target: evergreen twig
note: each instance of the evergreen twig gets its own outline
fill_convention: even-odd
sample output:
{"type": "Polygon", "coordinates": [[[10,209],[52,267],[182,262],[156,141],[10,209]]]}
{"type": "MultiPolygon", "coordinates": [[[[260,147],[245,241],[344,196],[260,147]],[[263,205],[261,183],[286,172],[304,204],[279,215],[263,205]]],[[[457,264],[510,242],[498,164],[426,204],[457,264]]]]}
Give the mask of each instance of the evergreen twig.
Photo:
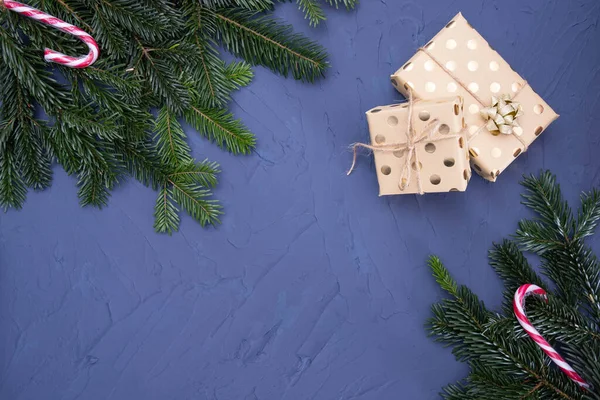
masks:
{"type": "Polygon", "coordinates": [[[468,288],[458,285],[438,258],[432,257],[429,263],[436,281],[452,297],[432,306],[433,315],[428,324],[428,330],[438,341],[451,346],[457,359],[468,363],[471,370],[469,376],[462,382],[445,386],[442,395],[445,399],[600,399],[600,326],[598,318],[598,299],[600,287],[600,268],[596,257],[583,242],[584,238],[591,235],[599,220],[600,196],[596,190],[582,194],[582,205],[575,218],[572,211],[564,200],[554,176],[546,171],[537,176],[526,177],[523,182],[526,189],[524,204],[536,212],[537,219],[521,221],[514,241],[506,240],[494,246],[490,254],[490,263],[503,281],[505,288],[503,314],[490,312],[468,288]],[[549,294],[549,302],[529,301],[527,305],[528,317],[545,338],[557,348],[562,355],[592,387],[587,391],[582,390],[555,366],[519,325],[512,310],[512,298],[517,288],[526,283],[533,283],[545,288],[549,294]],[[521,250],[536,252],[543,261],[541,269],[554,285],[547,284],[529,264],[521,250]]]}
{"type": "MultiPolygon", "coordinates": [[[[30,0],[29,4],[88,31],[101,46],[101,57],[92,67],[80,70],[44,63],[41,49],[48,47],[70,54],[87,53],[87,47],[76,38],[10,12],[0,11],[0,208],[21,208],[26,199],[27,188],[38,190],[49,186],[52,178],[51,163],[55,160],[68,174],[77,176],[80,204],[101,207],[107,204],[111,189],[130,176],[159,191],[155,209],[155,230],[172,234],[180,226],[179,210],[184,210],[202,225],[218,223],[223,210],[210,191],[217,184],[218,164],[208,161],[194,162],[181,122],[183,118],[211,141],[235,154],[249,154],[256,144],[255,136],[227,110],[232,92],[249,84],[253,77],[251,65],[264,65],[283,75],[306,81],[313,81],[322,75],[328,66],[324,49],[265,12],[275,7],[273,0],[190,0],[172,1],[152,0],[52,1],[30,0]],[[246,61],[224,63],[217,49],[219,44],[246,61]]],[[[298,0],[313,24],[325,18],[314,0],[298,0]]],[[[344,0],[352,8],[354,1],[344,0]]]]}

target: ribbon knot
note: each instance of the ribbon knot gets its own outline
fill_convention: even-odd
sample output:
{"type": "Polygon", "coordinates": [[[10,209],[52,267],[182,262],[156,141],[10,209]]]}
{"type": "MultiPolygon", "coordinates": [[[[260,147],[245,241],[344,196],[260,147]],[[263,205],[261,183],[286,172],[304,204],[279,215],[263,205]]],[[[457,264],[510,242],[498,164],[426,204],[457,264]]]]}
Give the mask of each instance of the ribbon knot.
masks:
{"type": "Polygon", "coordinates": [[[389,152],[405,151],[405,161],[400,176],[398,186],[401,191],[405,190],[410,183],[412,178],[412,163],[416,172],[416,179],[419,194],[424,194],[420,170],[421,163],[419,161],[417,145],[425,141],[433,143],[443,140],[461,137],[457,134],[449,135],[436,135],[441,125],[438,119],[434,119],[418,132],[414,129],[413,118],[414,105],[417,101],[413,99],[413,93],[409,89],[408,110],[408,119],[405,132],[406,138],[406,142],[389,144],[371,145],[360,143],[355,143],[351,145],[353,152],[353,162],[346,175],[351,174],[355,167],[357,156],[357,149],[360,147],[374,151],[389,152]]]}

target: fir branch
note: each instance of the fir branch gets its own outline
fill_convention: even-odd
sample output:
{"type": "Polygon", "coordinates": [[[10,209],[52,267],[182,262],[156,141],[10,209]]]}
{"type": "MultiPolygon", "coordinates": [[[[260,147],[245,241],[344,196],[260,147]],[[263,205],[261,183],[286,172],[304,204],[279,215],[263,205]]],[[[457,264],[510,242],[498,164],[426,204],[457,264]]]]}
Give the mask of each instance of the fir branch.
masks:
{"type": "Polygon", "coordinates": [[[549,227],[554,227],[558,237],[568,242],[570,239],[574,223],[573,216],[567,203],[563,200],[559,185],[557,184],[554,176],[548,171],[544,171],[537,178],[533,175],[524,178],[522,184],[527,190],[522,196],[524,205],[533,210],[539,215],[540,222],[549,227]]]}
{"type": "MultiPolygon", "coordinates": [[[[548,303],[532,303],[528,305],[528,315],[530,320],[534,321],[538,330],[548,337],[546,339],[564,343],[568,343],[576,345],[587,342],[596,342],[600,345],[600,332],[597,326],[595,326],[577,311],[563,302],[558,298],[554,296],[549,296],[548,303]]],[[[515,328],[517,323],[515,319],[515,328]]]]}
{"type": "Polygon", "coordinates": [[[598,195],[594,192],[582,196],[582,206],[575,221],[572,211],[564,201],[554,177],[548,173],[543,173],[538,177],[527,177],[524,183],[527,189],[524,202],[538,213],[538,219],[521,221],[517,235],[517,242],[505,241],[495,246],[490,253],[490,262],[504,282],[504,314],[498,314],[487,311],[474,294],[454,281],[438,259],[434,257],[429,262],[436,281],[454,297],[432,305],[433,317],[429,320],[428,330],[437,340],[453,347],[453,352],[458,359],[469,363],[472,372],[464,382],[446,387],[443,397],[450,399],[565,399],[598,399],[600,395],[596,388],[600,387],[600,330],[598,307],[598,290],[600,286],[600,265],[596,257],[584,243],[583,238],[592,234],[598,219],[598,195]],[[548,289],[554,283],[555,289],[549,293],[548,302],[530,300],[527,304],[527,315],[538,330],[593,388],[589,391],[583,391],[552,363],[516,320],[512,306],[512,298],[516,289],[524,283],[532,283],[548,289]],[[541,256],[543,273],[553,281],[549,284],[541,279],[529,264],[519,247],[534,251],[541,256]]]}
{"type": "MultiPolygon", "coordinates": [[[[571,209],[563,199],[558,185],[554,176],[547,171],[542,173],[538,177],[532,176],[524,178],[523,185],[527,190],[523,196],[525,200],[524,204],[533,209],[540,217],[534,221],[521,221],[516,236],[519,243],[525,250],[533,251],[544,258],[543,270],[554,281],[568,304],[575,307],[582,302],[595,317],[597,323],[600,324],[600,273],[597,259],[580,239],[576,238],[574,233],[576,225],[571,209]]],[[[591,212],[590,219],[594,219],[594,210],[589,211],[584,207],[594,207],[587,205],[582,208],[584,213],[591,212]]],[[[583,214],[584,225],[587,217],[583,214]]]]}
{"type": "Polygon", "coordinates": [[[229,51],[251,63],[265,66],[285,76],[290,74],[296,79],[300,79],[311,82],[323,75],[328,66],[325,53],[322,47],[300,35],[293,34],[290,26],[284,25],[276,19],[270,16],[264,16],[256,17],[254,13],[240,9],[221,9],[213,12],[215,35],[229,51]]]}
{"type": "Polygon", "coordinates": [[[547,226],[542,222],[534,220],[524,220],[519,222],[519,228],[516,233],[516,237],[520,244],[525,250],[534,252],[538,254],[542,254],[548,251],[554,250],[558,250],[564,247],[564,237],[560,236],[560,233],[547,228],[547,226]]]}
{"type": "Polygon", "coordinates": [[[253,78],[253,73],[250,65],[242,61],[243,62],[233,62],[227,65],[224,71],[227,82],[230,84],[230,91],[236,90],[242,87],[248,86],[253,78]]]}
{"type": "Polygon", "coordinates": [[[74,129],[63,123],[60,117],[49,133],[47,139],[48,144],[57,160],[65,169],[68,174],[78,174],[78,196],[82,206],[91,205],[98,207],[106,205],[109,196],[109,192],[117,182],[121,170],[126,168],[111,143],[102,141],[90,135],[84,131],[74,129]]]}
{"type": "Polygon", "coordinates": [[[20,209],[25,201],[27,193],[26,186],[19,170],[19,164],[14,152],[14,148],[12,144],[5,144],[0,150],[0,205],[5,211],[10,207],[20,209]]]}
{"type": "Polygon", "coordinates": [[[564,354],[564,356],[569,363],[576,371],[580,371],[582,378],[591,386],[590,390],[586,392],[586,399],[591,399],[600,400],[600,368],[597,367],[600,365],[600,342],[583,342],[576,345],[565,346],[561,350],[564,354]]]}
{"type": "Polygon", "coordinates": [[[358,0],[326,0],[327,3],[337,9],[338,8],[342,5],[348,10],[352,9],[358,4],[358,0]]]}
{"type": "Polygon", "coordinates": [[[428,265],[431,269],[434,277],[436,281],[440,286],[444,290],[456,298],[458,291],[458,286],[455,280],[451,276],[448,270],[444,266],[439,258],[435,256],[431,256],[428,261],[428,265]]]}
{"type": "Polygon", "coordinates": [[[188,183],[184,180],[178,180],[169,178],[168,182],[172,187],[172,198],[197,221],[203,226],[210,224],[213,225],[220,223],[219,217],[222,213],[221,206],[214,200],[207,199],[212,195],[210,191],[201,187],[201,186],[188,183]]]}
{"type": "Polygon", "coordinates": [[[581,206],[579,210],[574,237],[575,240],[579,240],[591,235],[597,226],[600,219],[600,191],[594,189],[588,193],[582,193],[581,198],[581,206]]]}
{"type": "Polygon", "coordinates": [[[106,180],[103,171],[92,168],[87,164],[83,164],[78,174],[78,179],[77,183],[79,187],[78,194],[81,206],[91,205],[100,208],[106,205],[110,195],[109,191],[113,186],[113,182],[110,180],[106,180]]]}
{"type": "Polygon", "coordinates": [[[190,102],[190,93],[180,80],[173,78],[178,76],[177,72],[173,70],[173,65],[165,60],[157,58],[152,55],[152,49],[147,48],[137,39],[138,50],[140,50],[140,54],[136,63],[135,71],[141,79],[147,81],[154,95],[175,113],[179,114],[189,106],[190,102]]]}
{"type": "Polygon", "coordinates": [[[229,100],[229,93],[231,90],[231,86],[228,81],[225,71],[225,63],[220,59],[217,51],[211,44],[196,37],[195,41],[199,62],[195,78],[195,102],[209,108],[221,106],[225,105],[229,100]]]}
{"type": "Polygon", "coordinates": [[[449,400],[481,400],[470,393],[473,390],[470,385],[466,384],[458,383],[460,384],[450,384],[443,388],[444,392],[440,394],[444,399],[449,400]]]}
{"type": "Polygon", "coordinates": [[[154,139],[157,144],[158,153],[164,163],[170,165],[177,165],[191,161],[190,154],[191,150],[185,140],[185,134],[179,122],[174,114],[164,106],[159,112],[155,122],[155,135],[154,139]]]}
{"type": "Polygon", "coordinates": [[[326,18],[322,8],[319,3],[315,0],[296,0],[297,4],[300,9],[305,15],[305,19],[308,19],[311,26],[316,26],[322,21],[326,20],[326,18]]]}
{"type": "MultiPolygon", "coordinates": [[[[93,3],[95,14],[100,14],[115,25],[124,29],[129,33],[148,41],[154,41],[164,39],[170,36],[179,26],[177,18],[169,18],[170,14],[174,17],[175,13],[167,13],[163,12],[159,13],[145,1],[133,0],[122,0],[116,1],[102,0],[93,3]]],[[[163,7],[166,7],[168,3],[164,3],[163,7]]]]}
{"type": "Polygon", "coordinates": [[[184,113],[187,122],[190,124],[204,136],[221,147],[225,147],[234,154],[248,154],[255,145],[255,138],[239,120],[234,119],[231,114],[220,109],[205,109],[199,106],[194,105],[184,113]]]}
{"type": "Polygon", "coordinates": [[[51,184],[52,177],[51,160],[44,147],[42,139],[46,128],[43,122],[32,119],[25,121],[18,121],[12,126],[15,138],[15,150],[26,185],[36,190],[43,190],[51,184]]]}
{"type": "Polygon", "coordinates": [[[522,380],[510,375],[505,374],[502,370],[490,367],[484,363],[476,361],[472,361],[469,363],[472,370],[472,374],[468,378],[469,385],[467,386],[468,395],[477,400],[518,399],[526,399],[533,393],[542,387],[543,383],[530,380],[522,380]]]}
{"type": "Polygon", "coordinates": [[[96,147],[93,142],[94,138],[86,137],[80,131],[81,139],[78,144],[84,152],[85,156],[80,160],[77,173],[78,177],[78,196],[82,206],[91,205],[100,208],[106,205],[110,195],[110,191],[118,181],[119,173],[123,168],[114,151],[102,151],[103,149],[96,147]]]}
{"type": "MultiPolygon", "coordinates": [[[[437,340],[453,346],[453,353],[459,360],[485,364],[493,375],[498,370],[521,381],[534,382],[534,386],[538,384],[540,389],[547,390],[555,396],[559,395],[567,399],[580,399],[578,389],[571,384],[568,378],[555,378],[551,380],[547,370],[544,355],[534,342],[525,337],[521,339],[512,332],[512,322],[488,312],[483,304],[479,302],[476,296],[466,288],[460,286],[455,292],[454,298],[432,306],[433,316],[428,323],[428,330],[437,340]]],[[[440,261],[432,257],[430,264],[434,275],[444,286],[452,291],[456,284],[440,261]]],[[[453,396],[458,396],[462,387],[451,387],[455,392],[453,396]]],[[[468,394],[473,392],[475,388],[472,381],[468,386],[468,394]]],[[[488,374],[487,377],[492,380],[493,376],[488,374]]]]}
{"type": "MultiPolygon", "coordinates": [[[[27,91],[33,97],[46,109],[59,108],[65,107],[66,94],[45,68],[43,63],[36,54],[28,49],[26,50],[19,37],[12,36],[0,26],[0,56],[2,60],[3,67],[8,70],[2,74],[4,83],[4,86],[18,87],[21,92],[27,91]]],[[[18,32],[14,32],[13,35],[18,35],[18,32]]],[[[32,107],[28,103],[27,107],[32,107]]]]}
{"type": "MultiPolygon", "coordinates": [[[[597,258],[583,242],[581,238],[576,238],[574,233],[576,224],[571,210],[563,198],[555,178],[549,171],[541,173],[539,177],[532,176],[524,178],[523,185],[528,190],[524,196],[524,204],[533,209],[539,216],[538,221],[522,221],[517,232],[517,238],[524,249],[532,251],[542,256],[545,261],[543,268],[546,274],[554,281],[568,303],[573,306],[582,303],[594,317],[596,324],[600,325],[600,269],[597,258]]],[[[583,221],[585,230],[586,219],[589,219],[590,227],[594,227],[595,211],[587,209],[595,207],[589,204],[582,207],[581,217],[583,221]],[[591,216],[586,218],[586,212],[591,216]]]]}
{"type": "Polygon", "coordinates": [[[69,74],[75,75],[79,78],[79,82],[88,90],[90,95],[92,95],[92,89],[99,93],[106,95],[112,94],[116,98],[122,101],[119,107],[123,110],[132,105],[143,105],[142,99],[143,85],[144,81],[136,75],[124,71],[124,65],[118,64],[106,65],[100,60],[92,66],[84,69],[70,70],[69,74]]]}
{"type": "Polygon", "coordinates": [[[269,10],[273,8],[274,3],[270,0],[199,0],[200,4],[212,8],[236,7],[243,8],[248,10],[261,11],[269,10]]]}
{"type": "Polygon", "coordinates": [[[167,233],[170,235],[177,230],[180,222],[177,208],[174,202],[172,189],[168,187],[166,181],[159,193],[156,202],[154,215],[155,219],[154,226],[155,230],[160,233],[167,233]]]}
{"type": "Polygon", "coordinates": [[[495,244],[489,254],[490,264],[494,269],[504,283],[505,290],[504,294],[505,304],[508,311],[512,310],[512,302],[515,291],[522,285],[526,283],[535,284],[543,288],[547,288],[547,285],[530,266],[527,260],[514,242],[505,239],[501,244],[495,244]]]}
{"type": "Polygon", "coordinates": [[[81,205],[104,206],[113,187],[130,175],[161,192],[162,202],[157,202],[156,230],[172,233],[179,224],[178,208],[187,211],[203,225],[217,223],[221,208],[208,190],[216,185],[218,169],[216,163],[194,161],[179,119],[184,117],[207,138],[234,153],[249,153],[255,145],[255,138],[242,123],[227,112],[232,92],[249,84],[252,78],[251,64],[265,65],[279,73],[310,81],[322,75],[327,65],[325,52],[321,47],[270,16],[256,13],[273,8],[273,0],[182,0],[177,2],[157,0],[63,0],[51,1],[31,0],[31,5],[84,29],[96,39],[101,48],[101,56],[92,67],[81,70],[43,62],[42,49],[47,47],[69,54],[87,53],[87,46],[75,37],[53,29],[13,13],[0,13],[0,152],[3,162],[9,166],[1,172],[0,205],[20,207],[24,201],[27,185],[40,190],[51,183],[50,163],[53,158],[71,175],[77,175],[81,205]],[[216,48],[219,42],[246,60],[225,64],[216,48]],[[35,118],[41,114],[50,116],[50,124],[35,118]],[[159,110],[155,117],[149,109],[159,110]],[[54,77],[61,76],[60,84],[54,77]]]}
{"type": "Polygon", "coordinates": [[[176,181],[192,185],[197,185],[209,188],[214,188],[217,184],[217,176],[220,171],[217,163],[206,160],[197,163],[190,159],[189,161],[180,165],[167,175],[167,178],[176,181]]]}
{"type": "Polygon", "coordinates": [[[589,248],[579,241],[574,241],[568,245],[564,251],[560,252],[550,252],[544,255],[545,262],[543,267],[547,274],[554,280],[558,287],[560,287],[565,299],[577,299],[577,303],[573,300],[569,304],[576,305],[582,304],[592,316],[595,323],[600,327],[600,265],[596,257],[589,248]]]}
{"type": "Polygon", "coordinates": [[[113,144],[115,152],[124,160],[124,168],[128,173],[143,184],[151,187],[156,190],[162,186],[167,178],[165,165],[161,162],[156,150],[155,143],[148,141],[139,141],[135,142],[130,140],[125,141],[115,141],[113,144]]]}
{"type": "Polygon", "coordinates": [[[0,113],[0,150],[5,149],[12,137],[12,133],[13,129],[12,123],[14,123],[13,119],[12,122],[2,119],[2,115],[0,113]]]}
{"type": "Polygon", "coordinates": [[[93,110],[88,107],[82,106],[78,107],[71,107],[62,111],[60,117],[61,123],[70,128],[84,130],[92,135],[105,140],[113,140],[122,138],[114,122],[116,117],[114,114],[110,115],[105,118],[98,118],[98,114],[93,110]]]}

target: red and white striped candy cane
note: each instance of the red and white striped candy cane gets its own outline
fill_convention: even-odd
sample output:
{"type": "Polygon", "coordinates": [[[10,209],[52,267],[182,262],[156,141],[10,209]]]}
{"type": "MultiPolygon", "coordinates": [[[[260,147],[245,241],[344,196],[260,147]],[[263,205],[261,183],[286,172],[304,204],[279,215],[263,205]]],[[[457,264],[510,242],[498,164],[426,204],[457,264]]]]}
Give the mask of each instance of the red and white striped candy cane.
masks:
{"type": "Polygon", "coordinates": [[[44,52],[44,57],[46,61],[53,62],[73,68],[84,68],[89,66],[95,62],[99,55],[99,48],[95,40],[87,33],[79,28],[43,12],[37,9],[15,1],[9,0],[0,0],[0,6],[4,6],[8,10],[41,22],[54,28],[77,37],[89,47],[89,53],[85,56],[77,58],[46,48],[44,52]]]}
{"type": "Polygon", "coordinates": [[[547,301],[547,298],[545,290],[536,285],[530,284],[526,284],[519,287],[514,296],[513,309],[518,321],[528,334],[541,348],[550,358],[568,377],[580,386],[587,389],[589,386],[574,370],[550,345],[531,324],[525,313],[524,306],[526,297],[530,295],[535,294],[540,296],[547,301]]]}

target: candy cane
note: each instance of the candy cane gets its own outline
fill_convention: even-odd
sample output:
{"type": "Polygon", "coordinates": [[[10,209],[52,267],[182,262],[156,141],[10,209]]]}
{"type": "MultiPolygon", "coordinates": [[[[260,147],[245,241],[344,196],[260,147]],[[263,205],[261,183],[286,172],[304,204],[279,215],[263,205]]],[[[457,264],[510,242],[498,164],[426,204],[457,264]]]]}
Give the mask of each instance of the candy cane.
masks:
{"type": "Polygon", "coordinates": [[[525,313],[524,306],[526,297],[532,294],[540,295],[547,302],[547,298],[545,290],[533,284],[526,284],[519,287],[514,296],[513,309],[518,321],[528,334],[541,348],[560,369],[572,380],[580,386],[587,389],[589,386],[574,370],[550,345],[531,324],[525,313]]]}
{"type": "Polygon", "coordinates": [[[85,56],[77,58],[46,48],[44,52],[44,59],[48,62],[53,62],[73,68],[84,68],[89,66],[95,62],[99,55],[99,48],[95,40],[88,34],[79,28],[34,8],[18,2],[10,0],[0,0],[0,6],[4,6],[6,9],[41,22],[54,28],[77,37],[89,47],[89,53],[85,56]]]}

